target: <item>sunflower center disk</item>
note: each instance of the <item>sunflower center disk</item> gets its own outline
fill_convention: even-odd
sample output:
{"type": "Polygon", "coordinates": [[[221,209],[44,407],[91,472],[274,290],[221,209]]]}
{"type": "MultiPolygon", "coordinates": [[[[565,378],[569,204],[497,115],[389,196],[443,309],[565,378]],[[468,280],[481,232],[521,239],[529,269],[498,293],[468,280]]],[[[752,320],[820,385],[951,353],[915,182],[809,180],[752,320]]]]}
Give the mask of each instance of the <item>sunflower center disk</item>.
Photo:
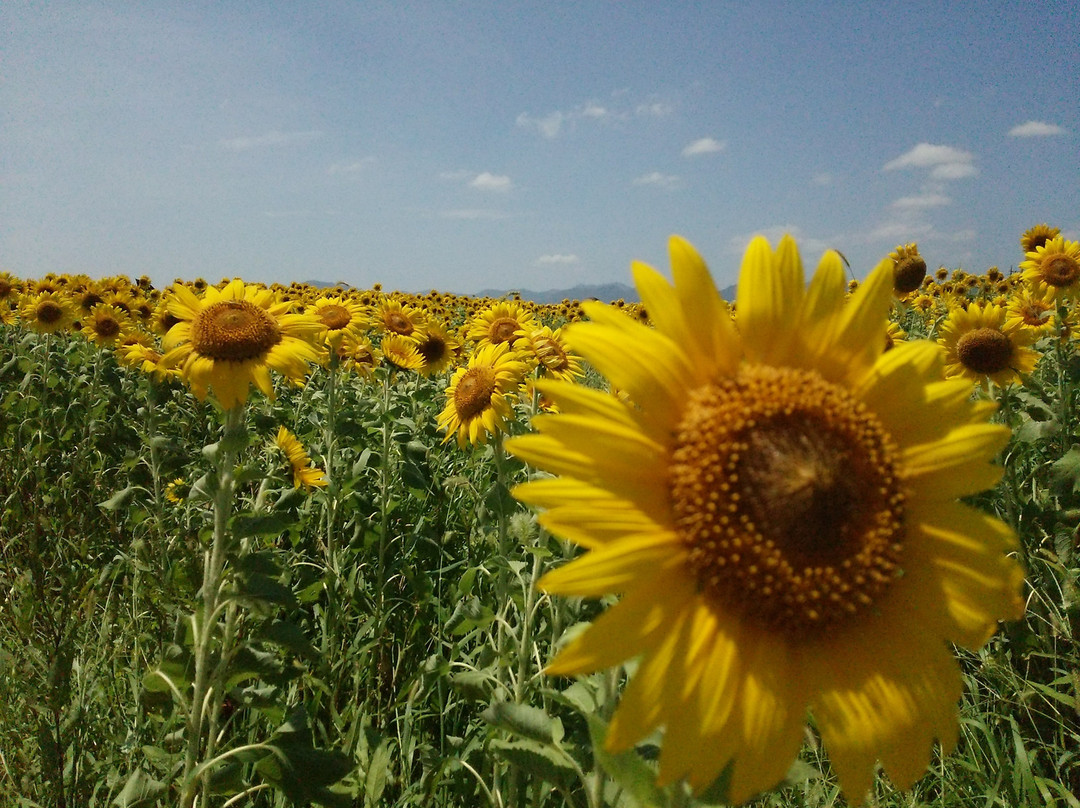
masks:
{"type": "Polygon", "coordinates": [[[817,372],[752,365],[733,377],[694,390],[678,429],[669,482],[677,531],[690,550],[690,562],[701,590],[743,618],[798,641],[870,607],[899,574],[904,500],[896,468],[896,448],[878,420],[844,389],[825,381],[817,372]]]}
{"type": "Polygon", "coordinates": [[[536,353],[540,361],[548,370],[559,371],[566,369],[569,365],[569,361],[566,354],[554,340],[542,337],[537,339],[535,343],[536,353]]]}
{"type": "Polygon", "coordinates": [[[919,256],[908,256],[899,261],[894,268],[894,289],[901,294],[907,294],[919,288],[927,272],[927,267],[924,259],[919,256]]]}
{"type": "Polygon", "coordinates": [[[262,356],[281,340],[281,332],[275,320],[263,309],[248,301],[221,301],[207,306],[193,319],[191,333],[192,348],[200,354],[220,361],[244,361],[262,356]]]}
{"type": "Polygon", "coordinates": [[[512,341],[516,332],[520,329],[520,325],[514,318],[500,318],[493,321],[489,329],[489,333],[490,339],[493,344],[499,344],[505,342],[512,341]]]}
{"type": "Polygon", "coordinates": [[[94,327],[96,333],[103,338],[112,338],[119,334],[121,329],[119,324],[115,319],[109,318],[104,318],[97,321],[94,327]]]}
{"type": "Polygon", "coordinates": [[[330,330],[339,330],[343,329],[349,325],[351,321],[351,314],[345,307],[334,304],[324,306],[318,311],[319,318],[324,326],[330,330]]]}
{"type": "Polygon", "coordinates": [[[1069,255],[1057,254],[1045,260],[1042,265],[1042,274],[1047,284],[1057,287],[1065,287],[1070,286],[1080,279],[1080,264],[1069,255]]]}
{"type": "Polygon", "coordinates": [[[415,329],[412,321],[403,315],[395,312],[392,312],[385,317],[385,325],[388,330],[404,336],[408,336],[412,334],[415,329]]]}
{"type": "Polygon", "coordinates": [[[63,309],[57,304],[50,301],[45,301],[38,306],[36,313],[37,319],[44,324],[50,325],[60,320],[63,315],[63,309]]]}
{"type": "Polygon", "coordinates": [[[996,329],[983,327],[964,334],[957,342],[957,357],[964,366],[978,373],[989,374],[1005,370],[1010,367],[1013,351],[1013,344],[1007,335],[996,329]]]}
{"type": "Polygon", "coordinates": [[[459,380],[454,393],[454,400],[455,408],[460,419],[464,421],[470,420],[480,415],[490,405],[492,396],[496,390],[496,376],[489,368],[479,366],[468,369],[459,380]]]}

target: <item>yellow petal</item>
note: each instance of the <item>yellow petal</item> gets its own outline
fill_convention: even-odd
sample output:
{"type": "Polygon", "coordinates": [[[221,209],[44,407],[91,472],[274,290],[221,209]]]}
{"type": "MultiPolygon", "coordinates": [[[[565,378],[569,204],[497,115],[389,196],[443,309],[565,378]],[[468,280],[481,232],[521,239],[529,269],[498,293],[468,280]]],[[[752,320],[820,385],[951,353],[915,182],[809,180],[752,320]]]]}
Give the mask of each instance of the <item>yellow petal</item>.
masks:
{"type": "Polygon", "coordinates": [[[588,552],[581,557],[544,575],[537,584],[539,588],[553,594],[600,597],[606,594],[625,592],[639,582],[655,575],[678,569],[685,564],[686,550],[673,533],[627,537],[588,552]]]}

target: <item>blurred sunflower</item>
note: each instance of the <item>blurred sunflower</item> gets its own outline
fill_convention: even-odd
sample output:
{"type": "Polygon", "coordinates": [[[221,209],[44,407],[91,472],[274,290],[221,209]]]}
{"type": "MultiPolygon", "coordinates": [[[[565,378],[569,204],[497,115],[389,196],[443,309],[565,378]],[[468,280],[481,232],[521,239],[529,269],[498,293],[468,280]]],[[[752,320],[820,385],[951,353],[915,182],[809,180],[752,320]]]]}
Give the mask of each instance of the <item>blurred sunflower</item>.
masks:
{"type": "Polygon", "coordinates": [[[467,338],[481,345],[492,344],[512,343],[519,337],[529,333],[538,326],[532,314],[516,301],[502,301],[490,306],[472,318],[467,328],[467,338]]]}
{"type": "Polygon", "coordinates": [[[918,251],[917,243],[897,246],[893,252],[889,254],[889,259],[893,261],[893,280],[894,292],[897,296],[901,297],[918,289],[927,275],[927,266],[925,261],[918,251]]]}
{"type": "Polygon", "coordinates": [[[167,501],[174,504],[182,504],[190,492],[190,487],[183,478],[177,477],[167,484],[164,494],[167,501]]]}
{"type": "Polygon", "coordinates": [[[71,301],[61,293],[54,291],[45,291],[25,296],[19,311],[20,320],[38,333],[55,333],[65,331],[72,327],[75,319],[75,313],[71,301]]]}
{"type": "Polygon", "coordinates": [[[371,341],[368,337],[364,336],[359,338],[346,337],[337,348],[338,355],[344,369],[350,371],[355,372],[364,378],[369,378],[379,362],[379,355],[373,346],[371,341]]]}
{"type": "Polygon", "coordinates": [[[1060,235],[1027,253],[1027,259],[1019,265],[1024,279],[1032,283],[1040,284],[1053,290],[1055,299],[1059,301],[1068,297],[1075,297],[1080,289],[1080,242],[1069,241],[1060,235]]]}
{"type": "Polygon", "coordinates": [[[224,409],[231,409],[246,402],[250,384],[254,383],[268,397],[275,397],[270,372],[275,371],[294,381],[303,380],[309,363],[319,360],[319,351],[315,344],[322,327],[318,321],[307,315],[289,313],[290,304],[276,302],[273,291],[233,280],[220,289],[207,287],[202,300],[183,284],[174,285],[168,303],[170,314],[179,320],[164,337],[162,363],[167,367],[177,367],[195,395],[203,401],[211,390],[224,409]]]}
{"type": "Polygon", "coordinates": [[[1012,321],[1007,323],[1006,310],[999,306],[973,303],[965,309],[954,309],[940,328],[938,342],[946,349],[945,374],[951,378],[964,377],[985,385],[988,379],[1002,387],[1019,380],[1020,374],[1027,375],[1035,368],[1039,355],[1028,347],[1036,338],[1036,334],[1012,321]]]}
{"type": "Polygon", "coordinates": [[[468,442],[475,446],[485,444],[489,436],[500,431],[504,423],[512,417],[512,402],[515,391],[527,370],[526,366],[511,349],[509,343],[479,345],[470,357],[467,365],[457,369],[451,378],[446,391],[447,404],[437,418],[437,425],[446,432],[444,443],[456,435],[458,446],[463,450],[468,442]]]}
{"type": "Polygon", "coordinates": [[[1045,223],[1041,223],[1033,226],[1024,232],[1020,239],[1020,243],[1022,250],[1025,254],[1036,251],[1038,247],[1045,245],[1047,241],[1054,239],[1060,234],[1060,229],[1049,225],[1045,223]]]}
{"type": "Polygon", "coordinates": [[[703,261],[686,241],[671,239],[674,287],[649,266],[634,264],[635,280],[655,331],[601,304],[584,304],[592,322],[567,327],[567,342],[633,401],[629,405],[598,391],[560,381],[537,382],[563,412],[533,419],[538,433],[507,441],[510,452],[560,478],[533,481],[514,490],[519,500],[548,509],[539,519],[551,532],[586,547],[586,555],[542,577],[539,586],[551,593],[595,598],[618,593],[622,599],[561,650],[546,671],[573,676],[642,656],[608,729],[607,749],[618,753],[663,726],[659,783],[685,778],[699,792],[731,764],[727,797],[737,803],[780,781],[801,746],[808,707],[845,793],[858,802],[872,785],[877,758],[898,788],[908,788],[926,769],[935,737],[948,749],[955,745],[962,679],[949,643],[977,649],[994,633],[998,619],[1020,616],[1023,571],[1007,554],[1017,543],[1007,526],[956,501],[995,484],[1001,472],[989,462],[1009,439],[1009,429],[985,422],[992,406],[972,401],[967,382],[941,380],[941,349],[926,341],[907,342],[883,353],[887,315],[893,295],[893,262],[883,260],[846,304],[842,260],[827,251],[807,289],[796,245],[786,236],[775,253],[760,236],[747,249],[738,286],[736,329],[703,261]]]}
{"type": "Polygon", "coordinates": [[[895,322],[889,321],[886,326],[884,349],[886,351],[893,349],[900,342],[905,340],[907,336],[906,332],[895,322]]]}
{"type": "Polygon", "coordinates": [[[295,435],[284,426],[280,426],[275,438],[275,444],[286,456],[289,462],[293,477],[294,488],[308,490],[314,488],[327,486],[328,482],[323,471],[312,466],[309,455],[295,435]]]}

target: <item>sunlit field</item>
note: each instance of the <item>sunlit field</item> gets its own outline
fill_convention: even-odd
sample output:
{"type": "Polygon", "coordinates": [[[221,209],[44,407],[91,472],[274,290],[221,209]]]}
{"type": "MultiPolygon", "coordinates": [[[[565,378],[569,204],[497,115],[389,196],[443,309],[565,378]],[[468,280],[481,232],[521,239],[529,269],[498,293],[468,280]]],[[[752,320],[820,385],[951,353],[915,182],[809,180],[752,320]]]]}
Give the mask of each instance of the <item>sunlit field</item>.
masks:
{"type": "Polygon", "coordinates": [[[186,279],[159,290],[146,278],[0,274],[0,806],[492,806],[498,808],[721,805],[1080,806],[1080,432],[1076,414],[1080,367],[1080,246],[1043,224],[1028,231],[998,269],[929,268],[915,245],[901,245],[877,267],[847,267],[839,253],[799,256],[792,241],[749,246],[734,300],[722,301],[692,247],[672,241],[672,268],[633,267],[642,302],[565,301],[557,306],[454,295],[186,279]]]}

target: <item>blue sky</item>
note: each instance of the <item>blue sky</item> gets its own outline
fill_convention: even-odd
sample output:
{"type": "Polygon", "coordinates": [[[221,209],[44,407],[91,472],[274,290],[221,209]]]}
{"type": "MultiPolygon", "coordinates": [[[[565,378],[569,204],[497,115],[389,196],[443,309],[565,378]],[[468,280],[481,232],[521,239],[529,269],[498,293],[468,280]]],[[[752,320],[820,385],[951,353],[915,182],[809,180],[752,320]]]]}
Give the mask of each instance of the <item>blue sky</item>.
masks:
{"type": "Polygon", "coordinates": [[[11,2],[0,3],[0,267],[26,278],[57,272],[149,274],[155,281],[238,276],[250,281],[341,280],[360,286],[471,293],[487,287],[541,289],[628,280],[633,258],[667,268],[666,239],[679,232],[702,251],[721,287],[734,282],[742,250],[753,234],[794,233],[809,265],[829,246],[842,250],[859,278],[896,245],[916,241],[931,267],[1008,268],[1022,260],[1017,239],[1026,227],[1045,220],[1080,238],[1080,18],[1074,2],[946,3],[482,2],[169,3],[11,2]]]}

